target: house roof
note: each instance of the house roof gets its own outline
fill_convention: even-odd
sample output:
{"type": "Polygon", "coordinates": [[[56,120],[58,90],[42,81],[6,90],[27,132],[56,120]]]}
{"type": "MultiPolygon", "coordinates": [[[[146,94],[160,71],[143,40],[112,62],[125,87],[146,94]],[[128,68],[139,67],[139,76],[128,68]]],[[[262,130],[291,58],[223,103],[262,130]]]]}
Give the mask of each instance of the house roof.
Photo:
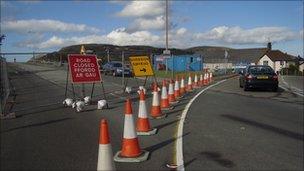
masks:
{"type": "Polygon", "coordinates": [[[228,62],[235,63],[254,63],[258,61],[262,55],[263,55],[267,52],[267,48],[261,48],[241,49],[226,49],[222,48],[224,49],[210,49],[202,51],[200,51],[196,52],[204,57],[204,62],[209,63],[221,63],[226,61],[225,58],[225,49],[228,53],[228,62]]]}
{"type": "Polygon", "coordinates": [[[279,50],[270,50],[272,51],[268,51],[264,54],[266,55],[273,61],[295,61],[296,59],[296,57],[288,54],[286,53],[284,53],[279,50]]]}
{"type": "Polygon", "coordinates": [[[230,59],[231,62],[232,60],[232,63],[241,63],[239,62],[248,63],[256,63],[262,55],[266,53],[268,49],[266,48],[254,48],[250,49],[234,49],[230,51],[228,51],[230,59]]]}

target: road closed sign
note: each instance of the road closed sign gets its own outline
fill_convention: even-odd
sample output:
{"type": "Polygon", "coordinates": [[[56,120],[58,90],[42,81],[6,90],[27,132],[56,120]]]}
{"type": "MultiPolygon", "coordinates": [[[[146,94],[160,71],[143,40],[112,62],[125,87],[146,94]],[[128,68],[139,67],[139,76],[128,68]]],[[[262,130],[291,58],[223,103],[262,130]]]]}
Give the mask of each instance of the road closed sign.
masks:
{"type": "Polygon", "coordinates": [[[150,61],[148,57],[146,56],[136,56],[132,57],[129,57],[129,59],[133,69],[134,75],[139,77],[142,76],[152,76],[154,75],[152,67],[150,63],[150,61]]]}
{"type": "Polygon", "coordinates": [[[98,63],[97,64],[97,59],[96,55],[86,55],[74,54],[70,54],[69,56],[68,54],[68,59],[69,67],[71,75],[72,81],[74,83],[88,83],[101,82],[101,76],[98,63]]]}

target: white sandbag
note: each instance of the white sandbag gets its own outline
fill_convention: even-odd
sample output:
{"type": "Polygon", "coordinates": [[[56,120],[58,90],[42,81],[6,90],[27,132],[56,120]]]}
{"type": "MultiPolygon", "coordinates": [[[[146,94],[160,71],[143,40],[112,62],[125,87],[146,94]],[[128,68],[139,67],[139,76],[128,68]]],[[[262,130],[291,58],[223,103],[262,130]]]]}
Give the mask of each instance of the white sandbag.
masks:
{"type": "Polygon", "coordinates": [[[84,101],[85,105],[89,105],[91,101],[91,97],[90,96],[86,96],[85,98],[84,96],[84,101]]]}
{"type": "Polygon", "coordinates": [[[126,87],[125,92],[126,92],[130,94],[132,90],[132,88],[130,87],[126,87]]]}
{"type": "Polygon", "coordinates": [[[97,104],[97,109],[102,109],[106,106],[107,102],[106,100],[99,100],[97,104]]]}
{"type": "Polygon", "coordinates": [[[144,94],[146,94],[146,90],[144,86],[139,86],[139,90],[137,91],[139,95],[140,94],[140,90],[143,90],[144,92],[144,94]]]}
{"type": "Polygon", "coordinates": [[[72,108],[76,108],[77,113],[78,112],[82,112],[84,110],[85,104],[83,101],[77,101],[72,104],[72,108]]]}
{"type": "Polygon", "coordinates": [[[73,99],[68,98],[64,100],[63,103],[64,106],[71,107],[73,103],[73,99]]]}

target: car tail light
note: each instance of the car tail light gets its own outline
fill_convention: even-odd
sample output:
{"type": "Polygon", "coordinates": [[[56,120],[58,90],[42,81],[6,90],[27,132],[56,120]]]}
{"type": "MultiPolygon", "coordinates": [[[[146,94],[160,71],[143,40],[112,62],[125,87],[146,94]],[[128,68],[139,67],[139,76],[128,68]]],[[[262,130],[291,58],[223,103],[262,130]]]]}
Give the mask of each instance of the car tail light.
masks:
{"type": "Polygon", "coordinates": [[[254,78],[253,77],[252,75],[246,75],[246,80],[250,80],[254,78]]]}
{"type": "Polygon", "coordinates": [[[274,80],[278,80],[278,76],[276,75],[274,75],[273,78],[274,80]]]}

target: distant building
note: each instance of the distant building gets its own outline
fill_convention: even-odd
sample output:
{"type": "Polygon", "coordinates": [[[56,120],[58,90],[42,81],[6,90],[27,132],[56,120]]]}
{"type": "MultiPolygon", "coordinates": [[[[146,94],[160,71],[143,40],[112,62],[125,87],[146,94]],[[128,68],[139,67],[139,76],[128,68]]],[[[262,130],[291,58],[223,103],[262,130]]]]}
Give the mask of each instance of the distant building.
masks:
{"type": "Polygon", "coordinates": [[[267,65],[271,67],[272,67],[275,72],[279,72],[284,68],[289,68],[290,65],[295,65],[296,61],[296,57],[288,54],[286,53],[284,53],[279,50],[269,50],[262,56],[261,57],[258,62],[259,65],[267,65]]]}
{"type": "Polygon", "coordinates": [[[299,71],[303,72],[301,73],[304,74],[304,58],[301,58],[299,55],[298,57],[299,61],[298,59],[299,64],[298,62],[299,66],[299,71]]]}
{"type": "Polygon", "coordinates": [[[304,68],[303,60],[299,61],[300,58],[284,53],[279,50],[272,50],[271,42],[267,43],[267,48],[258,48],[242,49],[218,48],[197,51],[197,54],[202,55],[204,60],[204,68],[207,68],[211,70],[223,69],[224,68],[233,69],[237,70],[237,69],[246,67],[248,65],[268,65],[273,68],[275,72],[279,72],[283,68],[289,68],[290,65],[296,65],[297,62],[299,62],[299,68],[302,72],[304,68]],[[229,57],[225,58],[226,55],[225,50],[228,54],[229,57]]]}

